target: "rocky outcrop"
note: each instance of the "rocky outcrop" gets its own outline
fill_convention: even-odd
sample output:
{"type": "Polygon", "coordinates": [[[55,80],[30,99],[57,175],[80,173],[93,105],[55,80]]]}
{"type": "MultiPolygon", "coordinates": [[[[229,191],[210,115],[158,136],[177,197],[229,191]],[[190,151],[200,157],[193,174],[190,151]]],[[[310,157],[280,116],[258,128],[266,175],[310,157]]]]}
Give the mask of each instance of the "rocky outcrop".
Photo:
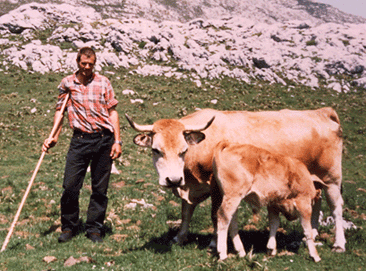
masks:
{"type": "MultiPolygon", "coordinates": [[[[70,71],[76,68],[75,57],[76,49],[86,45],[94,47],[98,52],[98,69],[107,66],[130,69],[135,73],[143,75],[153,75],[173,77],[189,77],[200,85],[199,80],[203,78],[213,79],[227,76],[248,82],[259,79],[275,83],[286,84],[287,80],[313,87],[319,87],[321,82],[338,91],[349,91],[351,84],[364,86],[366,82],[365,64],[366,60],[366,24],[351,24],[319,23],[319,19],[299,20],[291,20],[267,23],[260,23],[254,20],[237,16],[225,19],[195,19],[186,23],[167,21],[159,22],[138,18],[103,19],[102,15],[94,9],[66,4],[32,4],[24,5],[0,18],[0,41],[3,70],[9,69],[10,65],[15,65],[27,70],[45,73],[51,71],[70,71]],[[349,75],[350,81],[340,80],[339,75],[349,75]]],[[[267,1],[274,5],[282,1],[267,1]]]]}

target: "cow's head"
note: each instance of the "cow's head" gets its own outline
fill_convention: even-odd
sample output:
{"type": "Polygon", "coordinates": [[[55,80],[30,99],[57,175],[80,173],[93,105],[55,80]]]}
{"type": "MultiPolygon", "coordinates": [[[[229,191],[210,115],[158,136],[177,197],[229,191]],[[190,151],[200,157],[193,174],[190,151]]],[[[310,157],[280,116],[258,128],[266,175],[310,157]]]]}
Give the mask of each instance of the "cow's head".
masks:
{"type": "Polygon", "coordinates": [[[179,120],[171,119],[164,119],[156,121],[153,125],[142,125],[136,124],[126,113],[126,117],[132,128],[141,133],[134,138],[134,143],[140,146],[152,148],[153,163],[159,176],[159,185],[166,187],[177,187],[185,185],[184,170],[184,161],[189,145],[197,144],[205,139],[205,135],[201,132],[209,127],[213,121],[214,117],[209,121],[201,125],[189,126],[183,125],[179,120]]]}

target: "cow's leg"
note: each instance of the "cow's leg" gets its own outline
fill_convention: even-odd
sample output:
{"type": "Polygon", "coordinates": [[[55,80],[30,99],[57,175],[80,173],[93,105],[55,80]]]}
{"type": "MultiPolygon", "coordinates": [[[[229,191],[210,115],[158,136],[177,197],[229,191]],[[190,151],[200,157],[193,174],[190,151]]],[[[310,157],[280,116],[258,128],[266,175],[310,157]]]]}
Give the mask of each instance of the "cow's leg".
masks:
{"type": "Polygon", "coordinates": [[[279,214],[279,213],[276,209],[271,206],[268,206],[267,209],[268,209],[269,227],[270,227],[269,238],[267,245],[267,250],[268,255],[274,256],[278,253],[277,252],[276,233],[280,223],[279,214]]]}
{"type": "Polygon", "coordinates": [[[311,223],[311,215],[312,211],[311,204],[311,200],[309,199],[302,199],[296,201],[296,208],[298,211],[300,215],[300,220],[304,233],[306,239],[307,247],[308,247],[310,256],[312,257],[315,262],[319,262],[321,259],[319,256],[315,246],[314,240],[311,223]]]}
{"type": "Polygon", "coordinates": [[[218,222],[217,225],[217,249],[219,256],[220,260],[223,260],[227,258],[227,239],[229,226],[232,220],[232,218],[236,211],[239,204],[240,204],[241,198],[238,197],[234,198],[229,198],[224,195],[222,203],[217,213],[218,222]]]}
{"type": "Polygon", "coordinates": [[[246,254],[242,241],[241,241],[238,229],[237,215],[237,211],[236,211],[233,216],[231,221],[229,229],[229,233],[234,245],[234,247],[240,257],[244,257],[246,254]]]}
{"type": "Polygon", "coordinates": [[[345,252],[345,245],[346,241],[344,232],[342,215],[343,199],[341,195],[340,186],[341,185],[332,184],[328,184],[328,186],[323,188],[324,189],[328,204],[332,213],[335,223],[335,242],[333,246],[333,251],[338,252],[345,252]]]}
{"type": "Polygon", "coordinates": [[[211,198],[212,202],[211,211],[211,217],[214,228],[213,238],[212,238],[210,243],[209,245],[209,249],[213,252],[215,252],[217,248],[217,214],[219,209],[222,204],[223,196],[219,188],[215,179],[213,179],[211,183],[211,198]]]}
{"type": "Polygon", "coordinates": [[[313,206],[312,207],[312,211],[311,222],[313,235],[314,241],[318,234],[319,222],[320,211],[321,211],[322,198],[320,197],[319,199],[315,201],[313,206]]]}
{"type": "Polygon", "coordinates": [[[187,240],[189,225],[194,211],[197,204],[190,204],[186,201],[182,199],[182,221],[179,232],[178,233],[173,239],[174,242],[180,244],[178,245],[183,245],[187,240]]]}
{"type": "Polygon", "coordinates": [[[332,213],[335,223],[335,242],[333,246],[333,251],[338,252],[345,252],[345,246],[346,242],[343,225],[342,211],[343,205],[343,199],[341,194],[342,176],[342,142],[335,142],[333,148],[329,148],[328,151],[324,151],[322,155],[319,159],[319,167],[330,168],[322,179],[328,186],[324,186],[324,190],[328,205],[332,213]],[[328,167],[330,163],[332,164],[331,168],[328,167]]]}

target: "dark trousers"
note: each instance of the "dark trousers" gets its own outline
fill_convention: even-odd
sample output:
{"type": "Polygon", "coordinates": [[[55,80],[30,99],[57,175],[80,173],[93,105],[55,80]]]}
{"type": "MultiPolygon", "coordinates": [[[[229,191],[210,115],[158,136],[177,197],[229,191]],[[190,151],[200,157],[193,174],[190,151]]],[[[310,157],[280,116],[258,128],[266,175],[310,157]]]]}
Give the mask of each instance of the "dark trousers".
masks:
{"type": "Polygon", "coordinates": [[[91,179],[92,193],[90,199],[85,227],[87,232],[101,232],[106,212],[108,200],[107,196],[107,192],[111,169],[112,164],[112,160],[110,156],[111,149],[114,141],[114,137],[112,133],[108,131],[95,134],[88,134],[75,132],[71,140],[70,147],[67,156],[63,186],[64,190],[61,199],[61,215],[62,231],[67,229],[76,231],[79,224],[79,198],[80,190],[82,186],[87,169],[90,163],[91,173],[91,179]]]}

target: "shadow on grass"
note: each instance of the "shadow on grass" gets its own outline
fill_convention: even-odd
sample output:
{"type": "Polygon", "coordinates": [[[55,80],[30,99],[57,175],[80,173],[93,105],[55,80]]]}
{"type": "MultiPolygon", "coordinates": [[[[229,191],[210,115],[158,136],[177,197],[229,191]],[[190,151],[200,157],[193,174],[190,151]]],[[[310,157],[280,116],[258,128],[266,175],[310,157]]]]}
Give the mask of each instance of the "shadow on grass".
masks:
{"type": "MultiPolygon", "coordinates": [[[[253,253],[266,253],[267,251],[266,245],[267,245],[269,234],[268,230],[260,231],[249,230],[251,231],[240,231],[239,233],[247,253],[253,248],[253,253]]],[[[158,237],[152,239],[142,247],[138,248],[138,250],[150,250],[156,253],[161,254],[170,252],[173,244],[172,240],[179,231],[171,229],[168,232],[158,237]]],[[[302,242],[303,234],[294,230],[293,232],[286,234],[279,232],[277,232],[276,238],[278,251],[285,250],[290,252],[297,253],[302,242]]],[[[209,245],[214,235],[208,234],[199,234],[189,233],[187,242],[183,245],[195,244],[197,248],[201,250],[205,249],[209,249],[209,245]]],[[[230,239],[228,237],[228,250],[230,253],[234,253],[233,245],[230,239]]]]}
{"type": "MultiPolygon", "coordinates": [[[[55,233],[60,226],[61,228],[61,225],[59,224],[52,224],[49,228],[49,229],[43,232],[42,233],[43,236],[46,236],[53,233],[54,231],[55,233]]],[[[73,234],[76,236],[86,232],[85,227],[85,223],[81,221],[80,222],[79,226],[77,226],[76,232],[73,234]]],[[[113,232],[111,227],[107,225],[103,225],[103,227],[101,231],[102,236],[109,235],[113,232]]]]}
{"type": "MultiPolygon", "coordinates": [[[[240,236],[245,248],[246,252],[250,251],[253,246],[253,253],[267,253],[267,244],[269,237],[269,230],[257,231],[252,230],[250,231],[239,231],[240,236]]],[[[276,236],[277,246],[277,251],[285,250],[290,252],[297,253],[299,249],[302,242],[303,234],[297,231],[290,232],[292,233],[285,234],[281,232],[277,232],[276,236]]],[[[230,240],[228,248],[231,249],[231,252],[234,251],[232,244],[230,240]]]]}

